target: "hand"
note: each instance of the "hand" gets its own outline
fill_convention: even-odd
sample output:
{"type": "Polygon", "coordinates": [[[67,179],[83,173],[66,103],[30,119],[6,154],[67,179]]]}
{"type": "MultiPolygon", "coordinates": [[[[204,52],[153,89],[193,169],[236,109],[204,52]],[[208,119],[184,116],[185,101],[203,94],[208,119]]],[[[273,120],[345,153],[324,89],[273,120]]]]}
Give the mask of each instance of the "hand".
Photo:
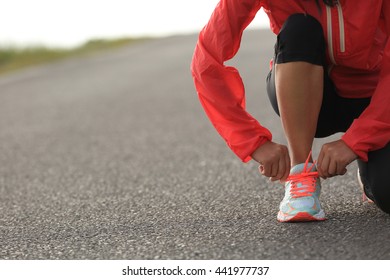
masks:
{"type": "Polygon", "coordinates": [[[270,178],[271,181],[275,181],[279,180],[283,183],[287,178],[290,171],[290,159],[287,147],[270,141],[269,141],[262,145],[251,155],[253,159],[260,163],[259,169],[261,174],[265,176],[270,178]]]}
{"type": "Polygon", "coordinates": [[[318,159],[317,166],[319,176],[325,179],[331,177],[338,175],[344,175],[347,171],[346,166],[359,157],[346,145],[344,141],[339,140],[330,143],[324,144],[321,149],[318,159]]]}

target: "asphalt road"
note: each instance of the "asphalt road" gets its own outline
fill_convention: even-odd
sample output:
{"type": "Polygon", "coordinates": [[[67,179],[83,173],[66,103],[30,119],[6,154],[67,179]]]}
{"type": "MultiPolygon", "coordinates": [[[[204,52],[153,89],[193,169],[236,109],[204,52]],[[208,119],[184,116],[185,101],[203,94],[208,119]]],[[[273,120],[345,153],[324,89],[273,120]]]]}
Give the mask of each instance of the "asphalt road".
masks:
{"type": "MultiPolygon", "coordinates": [[[[0,259],[390,259],[390,217],[371,205],[362,203],[356,179],[356,165],[352,165],[345,176],[323,181],[322,202],[329,220],[320,223],[282,224],[275,221],[279,203],[283,196],[283,186],[269,183],[259,175],[256,163],[243,164],[227,147],[206,118],[196,96],[189,69],[196,36],[192,35],[152,40],[120,49],[113,52],[71,59],[0,77],[0,259]]],[[[283,142],[279,120],[272,111],[265,93],[265,78],[272,53],[274,37],[269,32],[257,30],[245,33],[241,49],[236,59],[228,63],[239,67],[247,89],[248,110],[273,132],[275,141],[283,142]]],[[[313,154],[318,154],[321,141],[316,144],[313,154]]]]}

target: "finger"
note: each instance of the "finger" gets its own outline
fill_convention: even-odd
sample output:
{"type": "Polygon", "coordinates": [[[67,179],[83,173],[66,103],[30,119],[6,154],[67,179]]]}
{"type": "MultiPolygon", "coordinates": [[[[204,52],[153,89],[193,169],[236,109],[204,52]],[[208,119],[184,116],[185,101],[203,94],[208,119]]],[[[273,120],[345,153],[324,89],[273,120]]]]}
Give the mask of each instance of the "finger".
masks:
{"type": "Polygon", "coordinates": [[[283,183],[287,180],[288,174],[289,176],[290,164],[288,158],[284,157],[282,159],[281,157],[279,164],[279,172],[277,178],[281,183],[283,183]]]}
{"type": "Polygon", "coordinates": [[[260,174],[262,174],[263,176],[264,171],[264,167],[261,163],[261,165],[259,165],[259,170],[260,174]]]}
{"type": "Polygon", "coordinates": [[[271,169],[270,173],[268,177],[269,177],[270,181],[275,181],[272,179],[276,176],[278,169],[278,165],[277,163],[273,163],[271,167],[271,169]]]}
{"type": "Polygon", "coordinates": [[[284,158],[285,163],[285,167],[286,166],[284,174],[281,179],[281,182],[285,182],[287,179],[290,173],[291,166],[291,162],[288,152],[284,158]]]}
{"type": "Polygon", "coordinates": [[[344,164],[338,163],[337,166],[337,175],[343,175],[345,174],[347,170],[346,171],[346,166],[344,164]]]}
{"type": "Polygon", "coordinates": [[[286,169],[282,178],[283,181],[286,181],[288,176],[290,175],[291,165],[290,154],[289,156],[288,152],[284,158],[286,165],[286,169]]]}
{"type": "Polygon", "coordinates": [[[280,157],[278,162],[275,164],[275,168],[273,168],[274,176],[272,176],[271,181],[275,181],[280,180],[284,173],[284,169],[285,169],[283,157],[280,157]]]}
{"type": "Polygon", "coordinates": [[[280,157],[279,162],[275,163],[273,167],[272,168],[272,172],[273,172],[271,177],[271,181],[275,181],[280,180],[281,176],[282,177],[281,173],[283,172],[283,165],[281,165],[281,159],[280,157]]]}
{"type": "Polygon", "coordinates": [[[334,160],[330,159],[329,165],[328,167],[328,171],[329,177],[333,177],[333,176],[337,175],[337,162],[334,160]]]}
{"type": "Polygon", "coordinates": [[[262,165],[261,165],[259,169],[262,175],[268,177],[270,177],[270,175],[272,171],[272,165],[271,165],[267,163],[262,165]]]}
{"type": "Polygon", "coordinates": [[[320,170],[324,157],[324,153],[322,148],[321,150],[318,157],[317,162],[317,166],[320,170]]]}
{"type": "Polygon", "coordinates": [[[276,179],[276,180],[280,180],[283,184],[286,181],[289,174],[290,168],[290,161],[288,153],[284,154],[283,154],[281,158],[279,160],[279,166],[278,175],[276,179]]]}
{"type": "Polygon", "coordinates": [[[325,179],[329,177],[329,171],[328,173],[329,167],[329,158],[326,156],[324,156],[320,165],[319,166],[319,173],[320,177],[321,177],[325,179]]]}
{"type": "Polygon", "coordinates": [[[323,159],[324,155],[323,154],[323,150],[321,149],[320,153],[319,153],[316,165],[319,176],[320,177],[324,178],[324,175],[322,171],[323,159]]]}

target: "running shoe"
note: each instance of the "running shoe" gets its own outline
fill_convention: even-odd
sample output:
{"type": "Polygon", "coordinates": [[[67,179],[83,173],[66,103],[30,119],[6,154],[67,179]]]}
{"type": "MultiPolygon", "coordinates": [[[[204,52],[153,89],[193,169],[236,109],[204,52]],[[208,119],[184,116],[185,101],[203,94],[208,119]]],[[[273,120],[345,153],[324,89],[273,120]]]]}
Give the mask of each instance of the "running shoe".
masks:
{"type": "Polygon", "coordinates": [[[374,203],[370,198],[368,198],[365,192],[364,184],[363,184],[359,168],[357,171],[357,176],[359,185],[362,191],[362,200],[363,202],[374,203]]]}
{"type": "Polygon", "coordinates": [[[309,162],[310,154],[305,163],[299,164],[292,168],[285,184],[285,195],[280,205],[280,210],[277,217],[279,222],[297,222],[320,221],[326,220],[325,214],[320,205],[319,199],[321,188],[320,181],[316,167],[314,163],[309,162]]]}

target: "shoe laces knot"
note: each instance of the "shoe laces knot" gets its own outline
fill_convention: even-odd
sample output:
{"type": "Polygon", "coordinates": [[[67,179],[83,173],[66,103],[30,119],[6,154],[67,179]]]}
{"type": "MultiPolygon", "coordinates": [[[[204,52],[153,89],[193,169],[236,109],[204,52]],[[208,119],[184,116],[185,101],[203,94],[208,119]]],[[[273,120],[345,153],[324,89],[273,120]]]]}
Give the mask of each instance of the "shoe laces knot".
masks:
{"type": "Polygon", "coordinates": [[[308,167],[309,159],[311,155],[311,151],[306,161],[302,173],[292,174],[286,180],[290,182],[290,193],[292,198],[296,198],[310,196],[316,191],[316,182],[319,176],[317,171],[311,171],[315,165],[314,161],[309,169],[308,167]]]}

